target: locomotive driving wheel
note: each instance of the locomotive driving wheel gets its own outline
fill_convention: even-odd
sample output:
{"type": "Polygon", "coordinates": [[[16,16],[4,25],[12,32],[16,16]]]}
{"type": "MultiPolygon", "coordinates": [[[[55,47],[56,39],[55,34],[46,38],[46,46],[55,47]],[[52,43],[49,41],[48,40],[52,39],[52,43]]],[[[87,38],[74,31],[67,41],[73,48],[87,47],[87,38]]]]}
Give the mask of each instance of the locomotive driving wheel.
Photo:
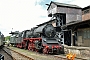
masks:
{"type": "Polygon", "coordinates": [[[28,46],[28,50],[31,50],[31,46],[29,42],[28,46]]]}
{"type": "Polygon", "coordinates": [[[24,49],[27,49],[28,47],[28,41],[26,41],[25,44],[24,49]]]}
{"type": "Polygon", "coordinates": [[[48,52],[48,51],[44,46],[43,50],[43,54],[47,54],[48,52]]]}
{"type": "Polygon", "coordinates": [[[18,43],[16,46],[18,47],[18,43]]]}

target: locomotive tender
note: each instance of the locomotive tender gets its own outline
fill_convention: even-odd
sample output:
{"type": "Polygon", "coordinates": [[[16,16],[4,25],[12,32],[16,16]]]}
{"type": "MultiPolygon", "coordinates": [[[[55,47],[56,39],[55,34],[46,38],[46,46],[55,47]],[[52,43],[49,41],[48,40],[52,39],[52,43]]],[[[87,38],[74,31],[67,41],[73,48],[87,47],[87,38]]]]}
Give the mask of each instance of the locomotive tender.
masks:
{"type": "Polygon", "coordinates": [[[15,31],[15,32],[8,33],[13,35],[10,36],[10,44],[14,46],[16,46],[17,39],[16,36],[18,35],[19,31],[15,31]]]}
{"type": "Polygon", "coordinates": [[[64,52],[64,48],[59,39],[55,38],[56,32],[56,31],[52,24],[45,24],[37,27],[35,27],[30,30],[25,30],[19,33],[17,37],[16,36],[17,40],[17,43],[16,41],[17,47],[22,48],[23,48],[34,51],[43,52],[45,54],[49,53],[53,53],[57,54],[62,53],[64,52]]]}

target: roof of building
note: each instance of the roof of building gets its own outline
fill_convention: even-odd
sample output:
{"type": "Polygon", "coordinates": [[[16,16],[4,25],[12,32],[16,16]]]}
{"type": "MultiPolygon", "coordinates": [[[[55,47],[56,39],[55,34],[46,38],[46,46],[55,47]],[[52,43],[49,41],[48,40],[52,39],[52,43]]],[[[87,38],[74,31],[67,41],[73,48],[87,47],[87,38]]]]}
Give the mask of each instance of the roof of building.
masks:
{"type": "Polygon", "coordinates": [[[89,6],[84,7],[82,10],[82,11],[90,8],[90,4],[89,6]]]}
{"type": "Polygon", "coordinates": [[[51,3],[50,3],[48,8],[47,11],[52,3],[53,3],[58,6],[62,7],[66,7],[73,8],[82,9],[82,8],[76,5],[63,3],[55,2],[51,1],[51,3]]]}

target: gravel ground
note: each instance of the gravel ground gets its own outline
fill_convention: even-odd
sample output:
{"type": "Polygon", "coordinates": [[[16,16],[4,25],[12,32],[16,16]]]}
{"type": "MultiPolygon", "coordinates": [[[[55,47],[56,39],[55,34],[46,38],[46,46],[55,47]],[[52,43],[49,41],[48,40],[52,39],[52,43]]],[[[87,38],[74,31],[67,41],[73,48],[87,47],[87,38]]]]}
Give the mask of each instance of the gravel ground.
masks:
{"type": "MultiPolygon", "coordinates": [[[[27,50],[14,47],[7,47],[18,52],[32,58],[35,60],[66,60],[68,59],[63,59],[57,57],[65,57],[63,58],[67,57],[64,55],[52,55],[42,54],[35,52],[34,52],[27,50]],[[56,57],[54,56],[58,56],[56,57]]],[[[75,60],[81,60],[83,59],[79,59],[75,58],[75,60]]]]}

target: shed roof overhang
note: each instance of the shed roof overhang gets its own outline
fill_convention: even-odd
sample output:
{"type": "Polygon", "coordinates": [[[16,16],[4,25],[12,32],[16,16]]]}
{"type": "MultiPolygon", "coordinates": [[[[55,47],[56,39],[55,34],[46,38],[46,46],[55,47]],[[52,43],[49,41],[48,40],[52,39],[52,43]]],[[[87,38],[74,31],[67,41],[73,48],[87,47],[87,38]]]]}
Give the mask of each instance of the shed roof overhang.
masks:
{"type": "Polygon", "coordinates": [[[85,7],[82,9],[82,11],[88,9],[90,9],[90,5],[85,7]]]}
{"type": "Polygon", "coordinates": [[[62,29],[70,29],[74,30],[80,28],[86,28],[90,27],[90,20],[84,20],[86,21],[82,21],[69,24],[61,26],[62,29]]]}

